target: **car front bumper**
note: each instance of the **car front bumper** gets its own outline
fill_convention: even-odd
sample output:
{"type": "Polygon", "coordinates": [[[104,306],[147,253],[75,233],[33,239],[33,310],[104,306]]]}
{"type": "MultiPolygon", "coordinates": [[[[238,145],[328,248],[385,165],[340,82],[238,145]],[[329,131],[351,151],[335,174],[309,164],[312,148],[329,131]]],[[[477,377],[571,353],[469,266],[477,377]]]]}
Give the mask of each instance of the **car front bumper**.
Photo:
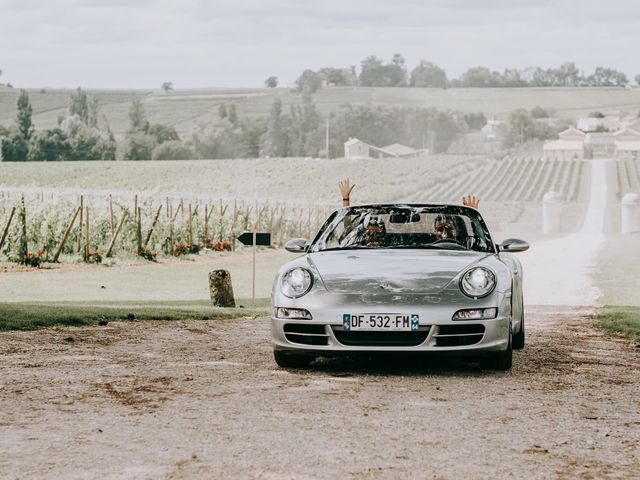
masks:
{"type": "MultiPolygon", "coordinates": [[[[271,318],[272,341],[274,350],[303,354],[323,355],[342,354],[352,352],[423,352],[459,354],[505,351],[508,347],[511,323],[510,297],[502,296],[497,317],[493,319],[466,321],[455,321],[451,319],[457,308],[394,308],[394,313],[418,313],[420,317],[420,326],[418,332],[346,332],[342,329],[341,314],[336,311],[327,311],[324,315],[316,313],[313,320],[299,320],[271,318]]],[[[375,313],[371,310],[361,313],[375,313]]]]}

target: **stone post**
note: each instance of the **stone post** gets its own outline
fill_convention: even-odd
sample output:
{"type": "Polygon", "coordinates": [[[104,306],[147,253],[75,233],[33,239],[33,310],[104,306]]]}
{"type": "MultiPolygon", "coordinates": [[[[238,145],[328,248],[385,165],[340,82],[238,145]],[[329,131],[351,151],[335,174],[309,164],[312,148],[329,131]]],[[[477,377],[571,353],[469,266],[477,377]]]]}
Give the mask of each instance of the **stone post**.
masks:
{"type": "Polygon", "coordinates": [[[236,307],[232,286],[230,273],[225,270],[215,270],[209,273],[209,283],[211,299],[215,307],[236,307]]]}
{"type": "Polygon", "coordinates": [[[624,234],[631,234],[640,231],[640,196],[635,193],[627,193],[623,198],[621,202],[621,232],[624,234]]]}

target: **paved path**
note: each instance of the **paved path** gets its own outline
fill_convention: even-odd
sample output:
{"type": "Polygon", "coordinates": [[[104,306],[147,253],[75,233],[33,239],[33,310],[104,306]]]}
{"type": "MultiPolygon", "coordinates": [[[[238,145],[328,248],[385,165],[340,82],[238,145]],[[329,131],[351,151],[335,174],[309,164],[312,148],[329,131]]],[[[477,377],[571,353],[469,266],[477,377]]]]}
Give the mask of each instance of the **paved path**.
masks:
{"type": "Polygon", "coordinates": [[[524,292],[526,305],[572,305],[597,306],[600,292],[594,283],[593,272],[597,264],[598,254],[604,243],[604,220],[607,197],[607,184],[605,176],[605,168],[606,160],[595,160],[588,162],[591,166],[591,176],[590,197],[582,229],[575,233],[555,239],[536,242],[532,244],[530,250],[519,257],[523,264],[525,285],[524,292]]]}

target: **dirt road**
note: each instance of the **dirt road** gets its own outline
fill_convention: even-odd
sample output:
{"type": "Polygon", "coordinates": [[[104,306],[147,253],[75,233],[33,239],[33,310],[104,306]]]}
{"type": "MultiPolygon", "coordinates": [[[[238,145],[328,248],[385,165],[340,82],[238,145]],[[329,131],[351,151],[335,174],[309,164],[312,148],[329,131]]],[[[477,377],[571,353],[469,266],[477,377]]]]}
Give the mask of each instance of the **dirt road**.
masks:
{"type": "Polygon", "coordinates": [[[515,365],[510,373],[485,372],[468,363],[411,358],[392,362],[383,359],[322,361],[307,371],[287,371],[277,368],[272,360],[267,318],[215,321],[114,323],[101,327],[51,329],[35,332],[0,333],[0,478],[99,478],[103,479],[214,478],[308,479],[323,478],[640,478],[640,350],[626,340],[605,338],[580,311],[540,306],[528,312],[529,345],[515,356],[515,365]]]}

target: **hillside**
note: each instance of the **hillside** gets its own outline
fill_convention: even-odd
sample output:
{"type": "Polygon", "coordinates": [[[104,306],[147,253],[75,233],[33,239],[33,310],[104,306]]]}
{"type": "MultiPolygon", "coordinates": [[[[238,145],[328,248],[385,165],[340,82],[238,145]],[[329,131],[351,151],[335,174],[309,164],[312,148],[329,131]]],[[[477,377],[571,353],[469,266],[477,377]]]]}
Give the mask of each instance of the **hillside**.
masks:
{"type": "MultiPolygon", "coordinates": [[[[530,109],[537,106],[554,109],[558,115],[575,119],[595,110],[637,112],[640,108],[640,89],[604,88],[546,88],[466,89],[378,88],[326,87],[315,94],[314,99],[320,111],[324,113],[335,111],[344,103],[392,106],[411,106],[432,107],[470,112],[480,111],[489,117],[503,118],[511,111],[517,108],[530,109]]],[[[115,135],[122,135],[128,127],[127,113],[131,99],[135,96],[142,96],[149,121],[174,125],[181,134],[192,132],[199,124],[206,123],[217,116],[219,104],[236,104],[239,115],[267,115],[275,95],[280,97],[285,105],[300,102],[300,97],[285,88],[274,89],[220,89],[180,90],[167,94],[163,92],[150,90],[127,91],[121,90],[92,90],[87,92],[98,97],[102,111],[115,135]]],[[[65,114],[70,90],[48,90],[28,90],[34,111],[33,120],[36,128],[49,128],[56,125],[58,117],[65,114]]],[[[19,90],[0,87],[0,125],[8,125],[14,122],[16,101],[19,90]]]]}

